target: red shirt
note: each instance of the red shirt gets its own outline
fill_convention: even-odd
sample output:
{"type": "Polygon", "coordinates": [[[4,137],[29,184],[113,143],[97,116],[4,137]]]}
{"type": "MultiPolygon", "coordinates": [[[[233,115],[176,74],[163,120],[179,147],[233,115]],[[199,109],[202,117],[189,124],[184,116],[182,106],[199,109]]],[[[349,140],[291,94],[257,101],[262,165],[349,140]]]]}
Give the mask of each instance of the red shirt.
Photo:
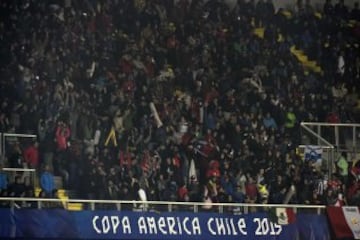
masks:
{"type": "Polygon", "coordinates": [[[356,175],[360,175],[360,168],[359,168],[355,166],[351,168],[351,172],[356,175]]]}
{"type": "Polygon", "coordinates": [[[185,200],[185,196],[188,195],[188,189],[184,186],[182,187],[180,187],[178,191],[179,200],[182,201],[184,201],[185,200]]]}
{"type": "Polygon", "coordinates": [[[208,178],[211,177],[220,177],[221,173],[220,175],[220,170],[218,169],[208,169],[206,174],[208,178]]]}
{"type": "Polygon", "coordinates": [[[125,151],[120,151],[120,166],[126,166],[129,170],[131,167],[132,162],[131,155],[128,151],[124,152],[125,151]]]}
{"type": "Polygon", "coordinates": [[[56,136],[57,146],[59,150],[63,150],[67,149],[67,140],[70,136],[70,129],[67,127],[57,127],[56,134],[56,136]]]}
{"type": "Polygon", "coordinates": [[[337,180],[332,180],[328,182],[328,187],[334,190],[336,190],[340,189],[341,185],[341,182],[337,180]]]}
{"type": "Polygon", "coordinates": [[[326,119],[328,121],[326,122],[333,123],[340,123],[340,119],[338,115],[337,114],[332,112],[332,113],[329,114],[326,119]]]}
{"type": "Polygon", "coordinates": [[[246,194],[251,200],[252,198],[252,200],[257,198],[258,190],[257,191],[257,186],[253,183],[249,183],[247,184],[246,184],[245,188],[246,194]]]}
{"type": "Polygon", "coordinates": [[[34,167],[37,167],[39,162],[39,153],[37,147],[33,146],[29,146],[24,152],[24,158],[27,163],[34,167]]]}

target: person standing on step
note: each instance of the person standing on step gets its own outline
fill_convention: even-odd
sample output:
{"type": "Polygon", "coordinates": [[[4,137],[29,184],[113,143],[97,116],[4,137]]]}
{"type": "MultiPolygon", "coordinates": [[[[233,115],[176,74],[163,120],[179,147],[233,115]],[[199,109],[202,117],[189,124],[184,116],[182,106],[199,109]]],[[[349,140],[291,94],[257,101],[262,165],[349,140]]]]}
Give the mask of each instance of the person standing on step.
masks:
{"type": "Polygon", "coordinates": [[[44,171],[41,175],[40,180],[40,184],[41,188],[45,193],[46,197],[53,197],[53,192],[55,189],[55,185],[54,176],[50,171],[50,169],[48,165],[46,165],[44,169],[44,171]]]}

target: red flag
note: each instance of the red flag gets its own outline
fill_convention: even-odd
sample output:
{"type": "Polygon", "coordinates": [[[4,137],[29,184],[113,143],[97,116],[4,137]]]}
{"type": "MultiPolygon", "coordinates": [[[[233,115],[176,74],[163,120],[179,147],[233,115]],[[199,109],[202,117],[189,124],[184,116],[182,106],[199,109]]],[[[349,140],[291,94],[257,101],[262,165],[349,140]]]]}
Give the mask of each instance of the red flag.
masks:
{"type": "Polygon", "coordinates": [[[332,228],[335,234],[336,238],[347,238],[360,239],[360,215],[358,207],[349,207],[351,206],[344,207],[329,206],[327,209],[327,214],[332,228]]]}

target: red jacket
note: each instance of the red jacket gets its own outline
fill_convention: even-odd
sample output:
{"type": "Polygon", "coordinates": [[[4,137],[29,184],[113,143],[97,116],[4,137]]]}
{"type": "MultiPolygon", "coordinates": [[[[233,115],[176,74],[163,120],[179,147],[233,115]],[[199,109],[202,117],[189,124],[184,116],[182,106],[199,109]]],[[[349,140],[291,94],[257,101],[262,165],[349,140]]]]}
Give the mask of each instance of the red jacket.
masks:
{"type": "Polygon", "coordinates": [[[25,149],[24,153],[24,157],[25,161],[33,167],[37,167],[39,162],[39,155],[38,148],[34,146],[31,146],[26,149],[25,149]]]}
{"type": "Polygon", "coordinates": [[[247,183],[245,186],[246,195],[251,199],[253,200],[257,198],[258,190],[256,184],[252,183],[247,183]]]}
{"type": "Polygon", "coordinates": [[[70,129],[67,127],[62,127],[58,126],[56,132],[56,138],[57,146],[58,150],[63,150],[67,149],[67,141],[70,136],[70,129]]]}

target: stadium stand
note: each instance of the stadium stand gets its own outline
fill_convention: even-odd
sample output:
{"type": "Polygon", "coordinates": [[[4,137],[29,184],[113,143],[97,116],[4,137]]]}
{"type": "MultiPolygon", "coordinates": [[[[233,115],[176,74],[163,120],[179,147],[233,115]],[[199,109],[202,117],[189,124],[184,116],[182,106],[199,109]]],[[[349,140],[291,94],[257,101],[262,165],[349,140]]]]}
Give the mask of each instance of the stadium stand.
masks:
{"type": "MultiPolygon", "coordinates": [[[[300,122],[357,123],[360,119],[359,78],[360,74],[359,39],[360,31],[358,6],[349,11],[347,6],[325,4],[323,10],[318,11],[300,1],[294,10],[275,9],[271,0],[258,2],[239,0],[234,8],[229,8],[224,1],[147,1],[143,0],[75,1],[30,1],[1,1],[0,6],[1,51],[0,68],[0,133],[37,134],[37,141],[21,143],[7,140],[4,144],[8,150],[2,157],[4,166],[36,168],[41,177],[45,170],[57,180],[53,185],[45,180],[36,184],[36,196],[68,198],[70,193],[78,198],[97,199],[225,202],[322,204],[327,205],[360,204],[360,162],[344,154],[339,155],[336,173],[328,180],[327,173],[314,167],[312,161],[304,161],[295,149],[300,143],[300,122]]],[[[6,173],[0,170],[0,196],[28,196],[21,178],[15,183],[8,183],[6,173]]],[[[79,210],[82,204],[74,204],[68,209],[79,210]]]]}

